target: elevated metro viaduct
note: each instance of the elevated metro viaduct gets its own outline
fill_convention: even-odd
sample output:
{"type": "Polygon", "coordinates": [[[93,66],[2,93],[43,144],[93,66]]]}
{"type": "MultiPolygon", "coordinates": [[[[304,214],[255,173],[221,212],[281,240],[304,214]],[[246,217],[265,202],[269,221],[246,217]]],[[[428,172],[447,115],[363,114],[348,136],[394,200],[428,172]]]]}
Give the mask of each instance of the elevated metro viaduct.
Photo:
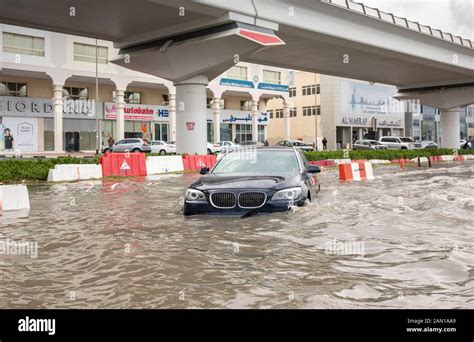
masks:
{"type": "MultiPolygon", "coordinates": [[[[441,109],[442,147],[459,148],[459,109],[474,102],[474,45],[472,41],[353,2],[344,0],[183,0],[179,2],[171,0],[77,0],[72,4],[61,0],[50,0],[46,3],[33,0],[0,0],[0,22],[114,41],[123,56],[113,62],[127,68],[161,77],[173,82],[176,87],[177,115],[176,119],[177,149],[179,153],[206,153],[206,84],[212,79],[240,61],[250,62],[393,85],[397,86],[399,99],[419,99],[421,103],[441,109]]],[[[284,112],[287,137],[289,134],[289,105],[286,99],[284,112]]],[[[118,132],[123,132],[123,113],[119,109],[118,132]]]]}

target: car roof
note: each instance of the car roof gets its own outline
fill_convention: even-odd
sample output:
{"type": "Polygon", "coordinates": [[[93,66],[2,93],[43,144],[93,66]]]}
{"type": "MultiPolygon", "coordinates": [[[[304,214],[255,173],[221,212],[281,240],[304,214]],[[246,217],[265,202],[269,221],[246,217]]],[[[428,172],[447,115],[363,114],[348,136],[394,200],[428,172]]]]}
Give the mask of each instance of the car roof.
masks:
{"type": "MultiPolygon", "coordinates": [[[[259,146],[251,148],[254,149],[256,148],[259,151],[266,151],[264,150],[273,151],[295,151],[297,150],[293,147],[281,146],[259,146]]],[[[234,150],[236,151],[231,151],[237,153],[242,150],[234,150]]]]}

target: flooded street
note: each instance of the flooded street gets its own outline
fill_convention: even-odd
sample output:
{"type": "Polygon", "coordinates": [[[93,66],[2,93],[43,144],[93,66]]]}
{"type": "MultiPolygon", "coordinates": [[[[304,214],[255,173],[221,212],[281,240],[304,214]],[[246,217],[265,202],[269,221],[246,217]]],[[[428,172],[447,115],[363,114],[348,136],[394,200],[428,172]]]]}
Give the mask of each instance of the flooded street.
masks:
{"type": "Polygon", "coordinates": [[[29,185],[31,208],[30,213],[3,216],[0,228],[0,239],[37,241],[37,257],[0,255],[0,307],[5,308],[461,308],[474,308],[474,163],[460,163],[438,163],[431,169],[401,171],[395,166],[374,168],[375,180],[356,183],[339,183],[336,170],[324,170],[320,177],[321,191],[315,202],[288,212],[247,218],[197,217],[185,218],[180,212],[180,199],[186,188],[198,175],[172,175],[151,177],[144,179],[29,185]]]}

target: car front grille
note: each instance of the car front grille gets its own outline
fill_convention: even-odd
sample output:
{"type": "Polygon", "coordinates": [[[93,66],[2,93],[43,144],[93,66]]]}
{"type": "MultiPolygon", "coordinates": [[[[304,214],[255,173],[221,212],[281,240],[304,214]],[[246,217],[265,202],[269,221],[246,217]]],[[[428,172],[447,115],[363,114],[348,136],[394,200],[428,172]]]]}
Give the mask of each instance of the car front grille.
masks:
{"type": "Polygon", "coordinates": [[[217,208],[223,209],[227,209],[234,208],[236,205],[236,197],[234,193],[228,192],[218,192],[216,193],[212,193],[210,196],[210,200],[212,205],[217,208]]]}
{"type": "Polygon", "coordinates": [[[267,195],[263,192],[244,192],[239,194],[239,207],[247,209],[250,209],[262,207],[265,203],[267,195]]]}

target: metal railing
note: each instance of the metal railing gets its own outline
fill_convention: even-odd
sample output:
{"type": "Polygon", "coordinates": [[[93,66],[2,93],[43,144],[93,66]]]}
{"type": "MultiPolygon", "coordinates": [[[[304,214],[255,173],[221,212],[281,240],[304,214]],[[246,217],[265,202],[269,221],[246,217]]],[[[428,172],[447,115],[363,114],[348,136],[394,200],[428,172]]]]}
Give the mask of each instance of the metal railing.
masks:
{"type": "Polygon", "coordinates": [[[378,9],[367,6],[361,3],[355,2],[348,0],[321,0],[321,2],[330,4],[365,15],[402,27],[440,39],[463,46],[470,48],[474,48],[474,42],[468,39],[459,36],[455,36],[450,33],[444,32],[426,25],[423,25],[417,22],[411,21],[405,18],[399,17],[391,13],[384,12],[378,9]]]}

